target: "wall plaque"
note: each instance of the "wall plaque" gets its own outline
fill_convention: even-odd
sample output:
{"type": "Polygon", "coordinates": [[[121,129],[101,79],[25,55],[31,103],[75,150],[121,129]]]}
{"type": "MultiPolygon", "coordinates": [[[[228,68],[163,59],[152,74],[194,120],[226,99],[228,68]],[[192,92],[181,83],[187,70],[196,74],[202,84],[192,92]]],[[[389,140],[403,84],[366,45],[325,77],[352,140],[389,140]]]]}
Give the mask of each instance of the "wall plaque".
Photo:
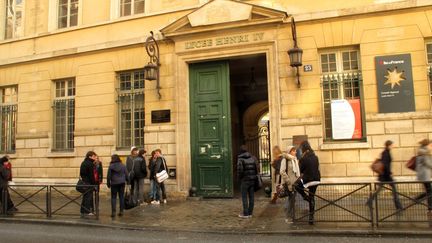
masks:
{"type": "Polygon", "coordinates": [[[411,59],[410,54],[400,54],[402,55],[381,56],[375,57],[375,61],[377,85],[378,95],[379,113],[410,112],[415,110],[415,106],[411,59]]]}
{"type": "Polygon", "coordinates": [[[170,110],[156,110],[151,112],[151,117],[152,123],[169,123],[170,121],[170,110]]]}

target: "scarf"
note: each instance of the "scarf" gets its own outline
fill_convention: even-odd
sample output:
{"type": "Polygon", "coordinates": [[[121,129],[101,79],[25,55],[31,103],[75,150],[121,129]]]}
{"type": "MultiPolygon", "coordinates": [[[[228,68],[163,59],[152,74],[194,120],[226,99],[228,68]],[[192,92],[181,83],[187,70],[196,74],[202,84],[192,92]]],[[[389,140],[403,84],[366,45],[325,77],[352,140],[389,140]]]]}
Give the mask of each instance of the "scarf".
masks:
{"type": "Polygon", "coordinates": [[[290,160],[292,164],[293,171],[298,179],[300,176],[300,171],[297,159],[296,157],[289,154],[287,154],[287,155],[290,160]]]}

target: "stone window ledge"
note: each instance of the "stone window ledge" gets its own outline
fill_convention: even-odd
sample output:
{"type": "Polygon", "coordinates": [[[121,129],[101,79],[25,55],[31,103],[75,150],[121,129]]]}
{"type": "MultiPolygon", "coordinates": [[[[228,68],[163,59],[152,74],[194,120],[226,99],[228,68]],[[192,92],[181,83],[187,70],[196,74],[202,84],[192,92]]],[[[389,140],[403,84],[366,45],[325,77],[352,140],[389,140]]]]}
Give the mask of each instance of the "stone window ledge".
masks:
{"type": "Polygon", "coordinates": [[[77,155],[75,151],[73,152],[48,152],[46,157],[49,158],[69,158],[76,157],[77,155]]]}
{"type": "Polygon", "coordinates": [[[356,149],[368,149],[372,147],[370,143],[371,142],[350,142],[346,143],[325,143],[320,145],[320,150],[337,150],[356,149]]]}

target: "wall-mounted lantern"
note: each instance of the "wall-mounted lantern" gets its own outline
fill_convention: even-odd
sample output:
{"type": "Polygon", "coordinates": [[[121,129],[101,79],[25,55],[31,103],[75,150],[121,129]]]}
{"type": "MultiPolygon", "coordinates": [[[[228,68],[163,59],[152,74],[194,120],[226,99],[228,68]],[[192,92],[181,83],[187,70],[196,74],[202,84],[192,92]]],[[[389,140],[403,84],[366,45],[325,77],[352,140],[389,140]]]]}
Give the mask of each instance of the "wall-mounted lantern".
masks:
{"type": "Polygon", "coordinates": [[[148,64],[144,67],[144,71],[145,79],[151,81],[156,81],[156,87],[159,98],[160,99],[161,99],[160,86],[160,65],[161,67],[159,56],[159,48],[156,40],[155,40],[153,32],[151,30],[150,34],[152,35],[146,39],[145,46],[147,52],[150,58],[150,60],[148,64]]]}
{"type": "Polygon", "coordinates": [[[290,66],[296,68],[297,84],[299,89],[301,87],[300,78],[299,67],[303,66],[302,65],[302,58],[303,50],[297,46],[297,39],[296,26],[294,18],[292,18],[291,21],[292,37],[293,35],[294,46],[292,49],[288,50],[288,54],[290,59],[290,66]]]}

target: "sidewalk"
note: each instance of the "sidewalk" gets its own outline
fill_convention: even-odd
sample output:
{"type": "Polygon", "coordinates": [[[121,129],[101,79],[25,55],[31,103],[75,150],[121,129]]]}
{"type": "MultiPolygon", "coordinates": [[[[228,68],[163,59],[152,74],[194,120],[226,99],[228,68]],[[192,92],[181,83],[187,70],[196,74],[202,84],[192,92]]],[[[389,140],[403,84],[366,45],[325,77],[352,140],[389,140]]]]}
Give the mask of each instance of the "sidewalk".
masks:
{"type": "MultiPolygon", "coordinates": [[[[378,228],[372,228],[369,223],[316,223],[313,227],[303,223],[285,224],[284,219],[284,202],[282,201],[274,205],[269,204],[269,199],[259,195],[255,202],[255,210],[253,219],[243,219],[237,218],[241,208],[241,198],[229,199],[213,199],[178,201],[170,201],[165,205],[143,205],[126,211],[124,216],[111,219],[110,214],[111,210],[109,197],[100,197],[100,219],[81,219],[78,215],[70,217],[64,216],[54,216],[50,219],[41,216],[18,214],[4,218],[0,218],[0,222],[25,222],[72,225],[140,230],[175,231],[202,232],[231,233],[285,234],[319,234],[342,235],[411,235],[432,237],[432,231],[428,224],[420,224],[398,223],[382,225],[378,228]]],[[[75,205],[75,210],[79,211],[79,206],[75,205]]]]}

